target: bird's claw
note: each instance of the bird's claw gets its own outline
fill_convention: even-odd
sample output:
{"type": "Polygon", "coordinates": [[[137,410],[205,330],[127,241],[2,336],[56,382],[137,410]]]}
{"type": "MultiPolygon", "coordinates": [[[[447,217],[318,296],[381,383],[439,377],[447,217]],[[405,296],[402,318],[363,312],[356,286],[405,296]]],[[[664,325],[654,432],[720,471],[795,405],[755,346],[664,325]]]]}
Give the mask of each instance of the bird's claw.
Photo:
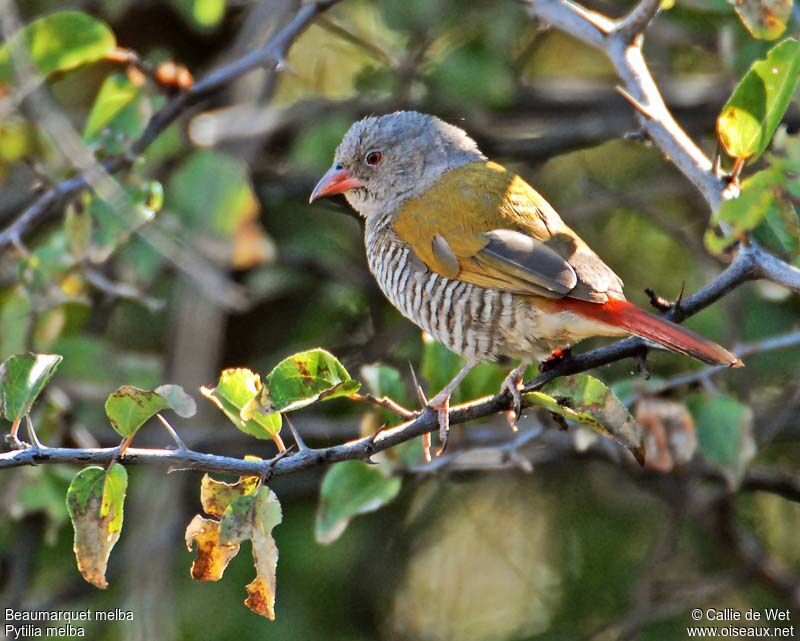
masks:
{"type": "Polygon", "coordinates": [[[513,405],[507,414],[508,421],[512,431],[517,431],[517,423],[521,415],[522,407],[522,397],[520,387],[522,380],[522,375],[514,371],[505,379],[501,387],[501,394],[506,392],[511,396],[513,405]]]}
{"type": "Polygon", "coordinates": [[[449,435],[449,422],[450,394],[446,395],[438,395],[429,401],[429,407],[436,411],[439,429],[439,434],[440,446],[436,453],[436,457],[441,455],[446,451],[449,435]]]}
{"type": "Polygon", "coordinates": [[[551,370],[561,363],[569,359],[572,355],[571,348],[567,347],[567,348],[556,348],[549,357],[540,363],[539,368],[540,372],[546,372],[551,370]]]}

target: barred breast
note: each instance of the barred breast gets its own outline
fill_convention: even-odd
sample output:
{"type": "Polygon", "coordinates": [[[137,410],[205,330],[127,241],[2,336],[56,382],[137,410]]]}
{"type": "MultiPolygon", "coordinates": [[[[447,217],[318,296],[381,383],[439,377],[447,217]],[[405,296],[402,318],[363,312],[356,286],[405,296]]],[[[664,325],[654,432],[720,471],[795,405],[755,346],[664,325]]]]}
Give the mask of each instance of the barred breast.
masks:
{"type": "Polygon", "coordinates": [[[365,241],[369,267],[385,296],[403,315],[451,350],[473,363],[495,361],[503,357],[520,360],[544,360],[557,348],[567,347],[583,338],[599,335],[620,335],[618,330],[570,312],[546,313],[533,303],[531,297],[483,287],[442,276],[432,271],[416,268],[409,246],[398,238],[391,228],[389,216],[374,216],[367,219],[365,241]]]}
{"type": "Polygon", "coordinates": [[[457,280],[449,279],[429,270],[415,268],[408,245],[399,240],[388,225],[368,220],[365,240],[369,267],[384,294],[402,314],[448,348],[471,362],[494,361],[501,357],[521,358],[541,354],[549,354],[552,349],[537,339],[530,306],[525,299],[506,292],[485,288],[457,280]]]}

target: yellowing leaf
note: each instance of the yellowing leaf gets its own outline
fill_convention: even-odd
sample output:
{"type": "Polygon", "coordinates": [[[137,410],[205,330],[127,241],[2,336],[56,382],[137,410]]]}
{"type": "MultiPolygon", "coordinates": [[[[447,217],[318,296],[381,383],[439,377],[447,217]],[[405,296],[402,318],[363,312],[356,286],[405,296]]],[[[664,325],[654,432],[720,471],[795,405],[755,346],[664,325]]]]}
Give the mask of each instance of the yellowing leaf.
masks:
{"type": "Polygon", "coordinates": [[[85,13],[74,11],[61,11],[39,18],[12,35],[8,42],[0,46],[0,86],[10,84],[16,76],[16,66],[28,64],[33,65],[33,70],[44,77],[58,71],[66,71],[101,59],[114,49],[116,43],[113,33],[104,23],[85,13]]]}
{"type": "Polygon", "coordinates": [[[259,375],[246,368],[232,368],[224,370],[221,374],[216,387],[201,387],[201,393],[215,404],[238,429],[259,439],[275,439],[280,431],[282,420],[280,414],[266,414],[258,410],[258,398],[262,389],[262,383],[259,375]],[[245,408],[256,408],[252,410],[244,412],[245,408]]]}
{"type": "Polygon", "coordinates": [[[143,390],[129,385],[124,385],[119,388],[107,398],[105,405],[106,413],[115,431],[123,437],[131,436],[148,420],[162,410],[170,408],[183,417],[190,417],[197,411],[194,401],[178,385],[165,385],[158,388],[154,391],[143,390]]]}
{"type": "Polygon", "coordinates": [[[67,509],[74,528],[74,549],[79,570],[85,580],[99,588],[107,588],[105,573],[110,552],[119,538],[122,526],[124,501],[127,484],[127,472],[122,465],[115,463],[107,471],[95,466],[81,470],[72,481],[67,492],[67,509]]]}
{"type": "Polygon", "coordinates": [[[226,510],[235,499],[247,495],[251,495],[257,490],[260,480],[257,476],[243,476],[235,483],[228,483],[216,480],[205,474],[201,482],[201,503],[205,513],[221,519],[226,510]]]}
{"type": "Polygon", "coordinates": [[[787,23],[791,16],[793,4],[793,0],[735,0],[734,5],[737,14],[744,25],[754,38],[766,40],[773,40],[779,37],[785,32],[787,23]]]}
{"type": "Polygon", "coordinates": [[[246,588],[248,594],[245,605],[253,611],[271,620],[275,618],[276,571],[278,558],[278,550],[271,533],[273,528],[282,522],[282,513],[280,504],[274,493],[268,487],[261,487],[256,494],[239,497],[228,506],[222,519],[220,527],[220,542],[237,545],[248,538],[252,541],[252,548],[257,577],[246,588]]]}
{"type": "Polygon", "coordinates": [[[196,545],[197,555],[191,566],[191,575],[193,579],[201,581],[216,581],[222,578],[224,571],[231,560],[236,556],[240,547],[238,543],[231,543],[224,545],[219,542],[219,534],[220,522],[212,519],[208,519],[196,514],[186,529],[185,536],[187,548],[191,551],[196,545]]]}
{"type": "Polygon", "coordinates": [[[597,432],[618,442],[628,448],[640,464],[644,464],[644,448],[641,428],[625,406],[603,382],[593,377],[582,374],[557,379],[548,384],[538,392],[531,392],[525,395],[526,401],[542,407],[565,418],[588,426],[597,432]]]}

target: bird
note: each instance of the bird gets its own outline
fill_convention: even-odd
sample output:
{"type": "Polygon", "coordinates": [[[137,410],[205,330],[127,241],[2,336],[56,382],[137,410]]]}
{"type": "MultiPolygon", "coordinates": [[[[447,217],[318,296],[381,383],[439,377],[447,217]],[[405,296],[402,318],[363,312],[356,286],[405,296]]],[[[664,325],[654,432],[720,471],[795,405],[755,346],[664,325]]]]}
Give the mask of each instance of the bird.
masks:
{"type": "Polygon", "coordinates": [[[499,393],[509,393],[514,407],[512,428],[521,411],[521,384],[526,369],[536,361],[543,362],[585,338],[596,336],[618,337],[631,335],[710,364],[737,367],[743,363],[723,347],[677,324],[647,312],[625,299],[622,280],[562,219],[554,208],[523,177],[487,158],[467,132],[432,115],[411,111],[362,118],[349,128],[335,151],[333,164],[314,187],[309,202],[342,193],[351,207],[364,219],[367,264],[384,295],[407,318],[464,360],[464,367],[427,404],[436,411],[442,450],[447,441],[450,397],[472,368],[481,362],[518,361],[503,382],[499,393]]]}

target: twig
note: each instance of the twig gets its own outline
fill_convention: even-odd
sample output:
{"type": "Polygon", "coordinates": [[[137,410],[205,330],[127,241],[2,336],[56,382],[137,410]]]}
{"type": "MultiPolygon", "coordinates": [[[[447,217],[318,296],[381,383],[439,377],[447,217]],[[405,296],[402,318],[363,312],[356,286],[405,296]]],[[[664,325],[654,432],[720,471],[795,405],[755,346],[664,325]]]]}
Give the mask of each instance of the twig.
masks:
{"type": "MultiPolygon", "coordinates": [[[[213,71],[174,98],[151,117],[142,135],[120,156],[111,159],[102,164],[102,169],[111,175],[130,168],[157,137],[189,108],[221,90],[241,76],[256,68],[269,65],[279,68],[284,62],[289,49],[295,40],[311,23],[315,17],[335,4],[339,0],[318,0],[302,7],[290,21],[262,46],[213,71]]],[[[43,193],[8,226],[0,234],[0,248],[21,242],[22,237],[57,204],[89,187],[91,177],[83,172],[73,177],[60,182],[43,193]]]]}
{"type": "Polygon", "coordinates": [[[643,128],[648,136],[690,181],[697,187],[713,211],[725,199],[737,195],[738,190],[713,173],[712,163],[676,122],[666,105],[643,57],[640,35],[657,11],[658,0],[643,0],[621,21],[604,23],[605,33],[597,28],[597,15],[568,0],[529,0],[528,6],[530,14],[553,25],[580,40],[601,49],[611,61],[624,85],[626,92],[635,103],[646,106],[646,116],[641,118],[643,128]]]}
{"type": "Polygon", "coordinates": [[[755,467],[749,470],[743,481],[740,490],[748,492],[764,492],[773,494],[800,504],[800,478],[789,473],[774,469],[755,467]]]}
{"type": "MultiPolygon", "coordinates": [[[[326,448],[299,452],[279,460],[274,466],[273,474],[277,476],[311,468],[323,463],[327,464],[345,460],[364,459],[373,454],[438,429],[437,413],[426,406],[417,417],[398,426],[386,429],[374,436],[369,436],[326,448]]],[[[770,271],[762,269],[766,257],[771,257],[755,243],[740,248],[734,261],[707,286],[685,298],[679,307],[674,307],[664,316],[678,322],[706,308],[746,281],[764,277],[770,271]]],[[[637,338],[628,338],[559,362],[527,384],[522,392],[535,391],[557,377],[583,372],[639,354],[646,348],[645,342],[637,338]]],[[[168,450],[128,449],[124,462],[162,462],[187,469],[201,469],[207,471],[246,473],[253,471],[243,461],[194,452],[178,453],[168,450]]],[[[51,462],[85,463],[109,459],[116,453],[116,449],[90,449],[46,448],[39,450],[30,449],[0,454],[0,469],[51,462]]],[[[511,409],[511,399],[504,393],[450,408],[449,419],[451,425],[460,424],[511,409]]]]}
{"type": "Polygon", "coordinates": [[[416,416],[417,412],[407,409],[389,397],[378,398],[371,394],[354,394],[349,398],[358,402],[362,402],[372,404],[390,411],[405,419],[410,419],[416,416]]]}

